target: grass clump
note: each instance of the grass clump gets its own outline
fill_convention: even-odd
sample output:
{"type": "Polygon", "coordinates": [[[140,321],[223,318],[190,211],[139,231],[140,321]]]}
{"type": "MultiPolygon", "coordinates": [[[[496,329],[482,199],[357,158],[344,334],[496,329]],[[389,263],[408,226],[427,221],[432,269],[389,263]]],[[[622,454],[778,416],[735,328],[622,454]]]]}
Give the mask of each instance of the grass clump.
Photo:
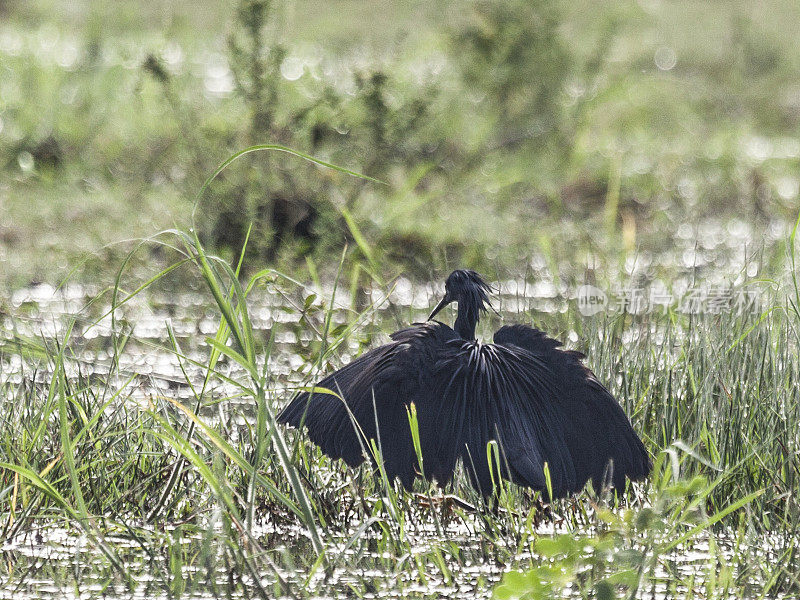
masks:
{"type": "Polygon", "coordinates": [[[354,351],[366,340],[359,331],[386,331],[388,321],[414,321],[417,310],[398,303],[389,312],[372,305],[358,312],[337,300],[338,284],[325,301],[292,278],[272,270],[261,271],[242,284],[237,269],[206,253],[195,237],[177,232],[160,244],[183,257],[170,268],[125,291],[124,278],[77,313],[60,320],[57,335],[30,333],[37,320],[16,315],[7,319],[3,342],[2,507],[4,539],[26,540],[38,530],[45,541],[52,531],[82,532],[87,547],[66,546],[67,560],[28,558],[11,542],[5,583],[35,591],[34,575],[81,589],[104,577],[112,589],[166,590],[186,598],[210,589],[214,595],[289,595],[397,593],[417,597],[471,590],[487,597],[502,575],[495,597],[544,597],[568,589],[577,596],[638,597],[655,591],[668,597],[747,595],[793,593],[799,585],[789,566],[797,552],[797,442],[790,433],[798,428],[796,340],[790,334],[796,316],[773,299],[761,319],[718,313],[707,323],[678,313],[582,320],[575,311],[541,313],[522,308],[516,319],[534,320],[552,331],[568,331],[577,324],[592,367],[618,396],[657,460],[653,477],[621,500],[588,492],[548,504],[526,490],[505,484],[495,511],[485,511],[462,471],[445,493],[419,482],[416,496],[395,488],[387,478],[333,464],[300,436],[276,428],[274,413],[296,388],[316,380],[326,364],[354,351]],[[195,312],[168,322],[160,342],[131,335],[131,318],[181,271],[201,285],[203,310],[216,326],[201,338],[178,333],[195,312]],[[139,374],[131,357],[156,351],[171,366],[167,374],[139,374]],[[253,320],[267,305],[273,313],[266,331],[253,320]],[[287,370],[283,358],[294,351],[306,357],[287,370]],[[85,360],[88,350],[105,353],[106,361],[85,360]]]}

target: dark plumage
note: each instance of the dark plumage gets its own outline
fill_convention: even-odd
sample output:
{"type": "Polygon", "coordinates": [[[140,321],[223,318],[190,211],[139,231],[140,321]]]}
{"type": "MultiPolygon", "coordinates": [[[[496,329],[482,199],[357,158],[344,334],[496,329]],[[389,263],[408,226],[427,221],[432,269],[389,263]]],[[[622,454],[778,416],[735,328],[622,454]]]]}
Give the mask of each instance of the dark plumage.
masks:
{"type": "Polygon", "coordinates": [[[446,280],[446,293],[425,324],[417,324],[390,335],[393,341],[372,350],[320,381],[317,386],[335,391],[347,402],[347,408],[339,397],[322,392],[298,394],[278,417],[279,422],[308,429],[309,437],[327,455],[355,467],[365,459],[363,448],[368,446],[355,427],[349,411],[366,438],[379,440],[387,475],[409,488],[419,471],[406,408],[413,402],[416,406],[425,476],[443,485],[451,479],[458,459],[462,459],[473,485],[485,495],[492,494],[492,480],[487,459],[487,444],[495,439],[500,447],[502,477],[547,493],[543,464],[548,463],[554,498],[580,491],[590,478],[598,490],[604,483],[623,490],[626,476],[633,480],[644,478],[650,470],[649,456],[619,404],[581,361],[582,353],[560,349],[560,343],[534,328],[519,324],[501,327],[495,334],[493,345],[475,341],[475,327],[489,300],[490,287],[474,271],[456,270],[446,280]],[[453,328],[432,319],[449,302],[458,303],[458,314],[453,328]]]}

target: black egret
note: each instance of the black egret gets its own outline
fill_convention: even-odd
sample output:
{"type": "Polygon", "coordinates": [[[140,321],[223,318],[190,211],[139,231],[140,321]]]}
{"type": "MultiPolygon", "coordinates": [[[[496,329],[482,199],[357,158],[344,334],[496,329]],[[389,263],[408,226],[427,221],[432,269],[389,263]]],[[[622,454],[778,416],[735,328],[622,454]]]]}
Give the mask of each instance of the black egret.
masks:
{"type": "Polygon", "coordinates": [[[535,328],[519,324],[503,326],[494,334],[494,344],[476,341],[476,326],[489,301],[490,288],[474,270],[455,270],[446,280],[446,293],[427,320],[391,334],[391,342],[371,350],[313,386],[336,392],[336,396],[318,389],[298,394],[278,416],[280,422],[308,430],[309,437],[327,455],[355,467],[369,456],[370,439],[377,442],[389,481],[398,478],[408,490],[420,474],[444,486],[452,477],[460,457],[471,482],[485,497],[491,494],[498,472],[515,483],[548,493],[548,475],[553,498],[580,491],[591,478],[595,489],[610,486],[623,491],[626,477],[635,481],[649,474],[649,455],[617,401],[582,362],[583,354],[561,348],[561,344],[535,328]],[[415,405],[422,459],[422,473],[413,440],[408,411],[411,402],[415,405]],[[432,319],[450,302],[458,303],[454,328],[432,319]],[[491,441],[496,441],[494,459],[486,447],[491,441]]]}

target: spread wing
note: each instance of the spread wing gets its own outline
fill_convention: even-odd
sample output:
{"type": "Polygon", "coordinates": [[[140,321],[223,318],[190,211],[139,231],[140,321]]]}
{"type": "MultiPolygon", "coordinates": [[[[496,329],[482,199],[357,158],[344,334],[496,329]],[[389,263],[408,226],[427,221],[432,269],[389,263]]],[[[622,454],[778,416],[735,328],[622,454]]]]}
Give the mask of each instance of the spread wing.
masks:
{"type": "Polygon", "coordinates": [[[450,327],[437,322],[430,322],[399,331],[392,335],[392,342],[369,352],[317,383],[317,387],[330,389],[342,397],[321,393],[301,393],[278,415],[278,421],[297,427],[307,428],[310,439],[332,458],[343,458],[351,467],[360,464],[369,453],[367,440],[375,440],[379,443],[389,479],[398,478],[409,489],[419,469],[406,408],[413,402],[417,406],[425,475],[442,483],[449,481],[455,468],[456,446],[439,443],[437,411],[432,382],[438,356],[457,335],[450,327]]]}
{"type": "Polygon", "coordinates": [[[371,351],[316,384],[337,392],[345,399],[325,393],[299,394],[279,416],[279,421],[298,427],[306,426],[311,440],[332,458],[342,458],[353,467],[364,460],[364,438],[379,441],[388,477],[410,487],[419,470],[405,407],[416,404],[425,476],[444,484],[450,480],[460,456],[474,486],[485,495],[492,493],[493,473],[542,491],[546,489],[544,463],[548,465],[554,497],[580,490],[591,477],[597,486],[603,481],[609,459],[613,459],[613,484],[622,488],[626,475],[632,478],[644,477],[650,468],[647,454],[619,405],[580,362],[579,354],[558,349],[559,343],[525,326],[504,327],[496,333],[494,345],[462,340],[450,327],[431,321],[392,334],[392,342],[371,351]],[[497,441],[499,470],[491,471],[487,450],[488,442],[497,441]]]}
{"type": "Polygon", "coordinates": [[[579,491],[590,478],[597,489],[605,480],[623,490],[626,476],[634,481],[645,477],[651,469],[649,455],[619,404],[589,369],[582,364],[583,354],[561,349],[559,342],[548,337],[541,331],[522,325],[503,326],[494,336],[495,343],[522,354],[526,363],[531,363],[531,376],[536,377],[548,392],[548,424],[554,429],[563,445],[542,449],[550,465],[561,464],[562,484],[566,491],[579,491]]]}

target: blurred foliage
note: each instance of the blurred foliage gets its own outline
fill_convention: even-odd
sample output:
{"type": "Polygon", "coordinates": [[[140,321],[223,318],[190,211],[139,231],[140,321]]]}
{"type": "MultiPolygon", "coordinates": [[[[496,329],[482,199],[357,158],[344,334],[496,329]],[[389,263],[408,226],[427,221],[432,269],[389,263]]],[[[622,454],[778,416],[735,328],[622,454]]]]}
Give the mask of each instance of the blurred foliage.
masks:
{"type": "Polygon", "coordinates": [[[563,91],[575,68],[576,59],[558,31],[563,15],[558,2],[553,0],[539,2],[483,0],[472,4],[470,16],[451,31],[452,54],[462,74],[465,90],[479,98],[478,105],[484,113],[483,118],[491,118],[494,122],[491,127],[494,139],[489,143],[491,147],[506,146],[515,147],[526,141],[541,142],[561,131],[564,124],[563,91]]]}
{"type": "Polygon", "coordinates": [[[195,220],[204,242],[235,257],[252,223],[248,260],[304,267],[306,258],[330,270],[346,243],[357,266],[429,276],[434,264],[458,264],[490,269],[540,253],[580,264],[589,253],[615,263],[634,252],[666,252],[677,230],[713,219],[747,221],[754,238],[793,219],[800,189],[799,92],[794,75],[800,59],[790,26],[798,12],[795,4],[777,0],[757,7],[735,2],[717,10],[699,4],[524,2],[517,0],[475,0],[465,5],[364,6],[346,2],[332,6],[309,1],[241,0],[231,9],[176,0],[167,7],[143,7],[138,3],[80,2],[68,5],[42,0],[35,3],[7,2],[0,30],[0,163],[0,257],[7,282],[46,279],[87,250],[175,225],[189,225],[192,203],[205,178],[231,153],[255,143],[283,144],[386,181],[384,186],[346,178],[287,156],[253,154],[225,171],[200,201],[195,220]]]}
{"type": "MultiPolygon", "coordinates": [[[[287,67],[287,50],[278,40],[273,0],[240,0],[227,45],[229,63],[235,87],[235,98],[242,104],[247,118],[237,129],[211,132],[192,144],[193,162],[199,165],[217,148],[227,146],[230,152],[243,147],[270,141],[342,161],[360,160],[356,168],[373,177],[385,179],[396,165],[405,170],[414,168],[421,161],[437,162],[440,131],[433,129],[430,107],[437,92],[435,86],[403,87],[381,66],[351,70],[343,76],[353,81],[350,94],[336,88],[335,82],[320,80],[302,86],[296,82],[307,67],[296,62],[297,76],[286,77],[281,71],[287,67]]],[[[206,240],[213,248],[227,248],[237,257],[252,224],[246,261],[258,264],[276,259],[280,250],[289,257],[326,256],[344,240],[354,242],[353,221],[347,217],[363,191],[364,183],[319,172],[318,168],[280,157],[259,155],[245,158],[245,164],[225,172],[212,185],[199,224],[206,240]]],[[[143,66],[163,86],[164,94],[183,121],[190,122],[192,107],[173,100],[170,77],[151,54],[143,66]]],[[[391,238],[385,246],[391,251],[391,238]]]]}

